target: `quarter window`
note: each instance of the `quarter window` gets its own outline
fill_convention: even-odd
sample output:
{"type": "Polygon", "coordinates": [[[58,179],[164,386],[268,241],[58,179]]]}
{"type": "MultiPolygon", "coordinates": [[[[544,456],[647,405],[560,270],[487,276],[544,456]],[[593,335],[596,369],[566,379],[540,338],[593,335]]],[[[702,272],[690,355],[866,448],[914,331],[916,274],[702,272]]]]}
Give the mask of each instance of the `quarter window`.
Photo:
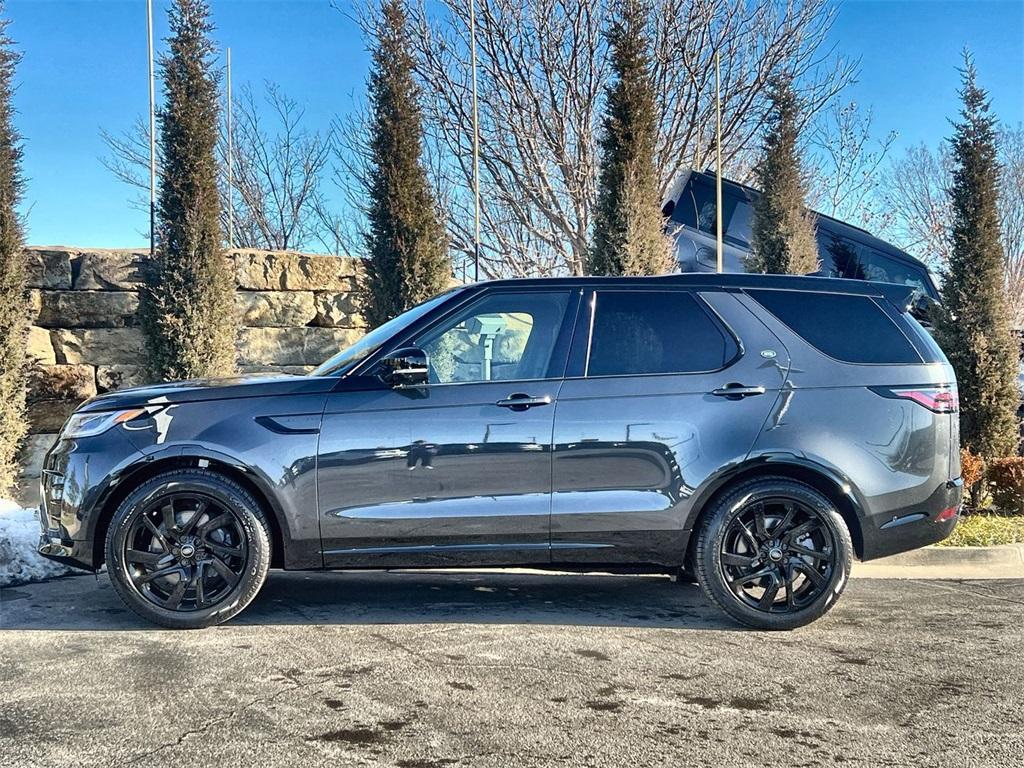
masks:
{"type": "Polygon", "coordinates": [[[676,291],[651,292],[647,291],[624,292],[602,291],[597,294],[587,376],[604,376],[673,373],[693,373],[722,369],[738,352],[737,344],[698,299],[688,292],[676,291]]]}
{"type": "Polygon", "coordinates": [[[569,301],[569,294],[565,292],[539,292],[535,293],[505,293],[488,295],[425,333],[418,345],[428,353],[428,375],[431,383],[459,383],[548,378],[556,343],[569,301]]]}
{"type": "Polygon", "coordinates": [[[921,363],[922,359],[905,335],[875,301],[865,296],[779,290],[750,290],[750,295],[807,342],[825,354],[838,360],[855,363],[921,363]]]}

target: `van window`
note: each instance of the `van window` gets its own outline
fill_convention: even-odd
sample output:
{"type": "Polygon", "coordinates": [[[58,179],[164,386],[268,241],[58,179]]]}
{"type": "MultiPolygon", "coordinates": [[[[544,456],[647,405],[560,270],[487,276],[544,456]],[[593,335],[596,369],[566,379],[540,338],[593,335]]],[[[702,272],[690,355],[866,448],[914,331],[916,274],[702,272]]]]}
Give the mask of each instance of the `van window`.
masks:
{"type": "Polygon", "coordinates": [[[823,261],[823,271],[831,272],[829,276],[872,281],[895,283],[915,287],[925,295],[930,295],[927,275],[924,269],[893,258],[875,249],[848,238],[839,237],[831,233],[819,230],[819,252],[823,261]]]}
{"type": "Polygon", "coordinates": [[[748,290],[749,294],[776,317],[807,342],[825,354],[840,361],[855,363],[901,363],[906,364],[921,363],[922,359],[905,335],[880,306],[871,297],[781,290],[748,290]]]}
{"type": "MultiPolygon", "coordinates": [[[[671,220],[710,235],[716,235],[716,191],[714,179],[702,175],[692,174],[673,210],[671,220]]],[[[734,244],[746,248],[749,243],[752,214],[751,204],[745,199],[744,193],[725,185],[723,189],[723,229],[725,238],[734,244]]]]}
{"type": "Polygon", "coordinates": [[[677,291],[642,291],[630,292],[600,291],[597,295],[587,372],[587,376],[603,376],[714,371],[723,368],[738,352],[737,344],[699,300],[689,293],[677,291]]]}
{"type": "Polygon", "coordinates": [[[753,213],[753,205],[746,200],[738,200],[729,222],[725,236],[730,240],[744,247],[749,246],[752,235],[753,213]]]}

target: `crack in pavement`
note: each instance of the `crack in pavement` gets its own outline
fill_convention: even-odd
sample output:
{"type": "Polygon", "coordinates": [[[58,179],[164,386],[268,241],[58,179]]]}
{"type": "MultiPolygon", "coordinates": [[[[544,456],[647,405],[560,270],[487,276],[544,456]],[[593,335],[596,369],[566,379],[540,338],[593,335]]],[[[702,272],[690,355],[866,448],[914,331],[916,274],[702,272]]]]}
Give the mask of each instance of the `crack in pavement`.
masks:
{"type": "Polygon", "coordinates": [[[931,580],[926,580],[914,579],[913,581],[918,584],[947,591],[951,591],[1018,605],[1024,606],[1024,601],[1005,597],[995,594],[979,585],[972,585],[976,589],[964,589],[965,582],[961,581],[950,581],[938,582],[931,580]],[[982,591],[974,591],[979,588],[982,591]]]}
{"type": "Polygon", "coordinates": [[[307,683],[301,683],[288,675],[287,671],[279,670],[279,674],[296,684],[269,695],[256,697],[240,707],[233,708],[227,713],[208,722],[200,727],[185,730],[173,741],[166,742],[150,750],[130,756],[124,763],[129,764],[134,764],[166,749],[179,746],[187,739],[193,736],[202,734],[217,726],[229,721],[238,715],[260,704],[268,704],[286,694],[309,688],[315,681],[307,683]]]}

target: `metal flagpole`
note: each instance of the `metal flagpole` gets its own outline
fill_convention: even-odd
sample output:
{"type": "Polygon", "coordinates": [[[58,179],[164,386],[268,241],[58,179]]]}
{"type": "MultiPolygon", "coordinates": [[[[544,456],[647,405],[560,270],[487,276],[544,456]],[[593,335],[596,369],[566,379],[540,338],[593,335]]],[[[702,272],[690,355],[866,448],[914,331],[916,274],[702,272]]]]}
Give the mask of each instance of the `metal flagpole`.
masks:
{"type": "Polygon", "coordinates": [[[233,108],[231,84],[231,50],[229,46],[226,51],[227,60],[226,67],[226,119],[227,141],[227,207],[228,229],[228,247],[233,249],[233,145],[232,116],[233,108]]]}
{"type": "Polygon", "coordinates": [[[479,163],[479,135],[477,81],[476,43],[475,0],[470,0],[470,29],[472,84],[473,149],[474,220],[474,280],[479,282],[480,276],[479,270],[480,264],[480,202],[479,163]]]}
{"type": "Polygon", "coordinates": [[[150,256],[153,257],[155,250],[155,223],[156,187],[155,91],[153,29],[152,0],[147,0],[148,69],[149,77],[149,133],[150,173],[150,256]]]}
{"type": "Polygon", "coordinates": [[[716,49],[715,56],[716,110],[716,239],[717,272],[721,273],[723,269],[723,234],[722,211],[722,166],[721,147],[722,131],[720,85],[720,64],[719,53],[716,49]]]}

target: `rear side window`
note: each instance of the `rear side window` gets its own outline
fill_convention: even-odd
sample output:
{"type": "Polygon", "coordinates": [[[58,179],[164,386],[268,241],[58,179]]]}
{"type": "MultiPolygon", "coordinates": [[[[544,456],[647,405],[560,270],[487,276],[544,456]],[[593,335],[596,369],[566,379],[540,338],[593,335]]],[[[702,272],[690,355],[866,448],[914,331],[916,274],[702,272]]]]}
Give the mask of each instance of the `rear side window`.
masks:
{"type": "Polygon", "coordinates": [[[879,305],[872,298],[861,296],[778,290],[749,290],[749,294],[808,343],[827,355],[843,362],[883,364],[906,364],[921,363],[922,359],[905,335],[879,305]]]}
{"type": "Polygon", "coordinates": [[[739,353],[736,342],[697,298],[687,292],[627,292],[601,291],[597,293],[595,313],[587,371],[587,376],[604,376],[673,373],[694,373],[721,369],[739,353]]]}

